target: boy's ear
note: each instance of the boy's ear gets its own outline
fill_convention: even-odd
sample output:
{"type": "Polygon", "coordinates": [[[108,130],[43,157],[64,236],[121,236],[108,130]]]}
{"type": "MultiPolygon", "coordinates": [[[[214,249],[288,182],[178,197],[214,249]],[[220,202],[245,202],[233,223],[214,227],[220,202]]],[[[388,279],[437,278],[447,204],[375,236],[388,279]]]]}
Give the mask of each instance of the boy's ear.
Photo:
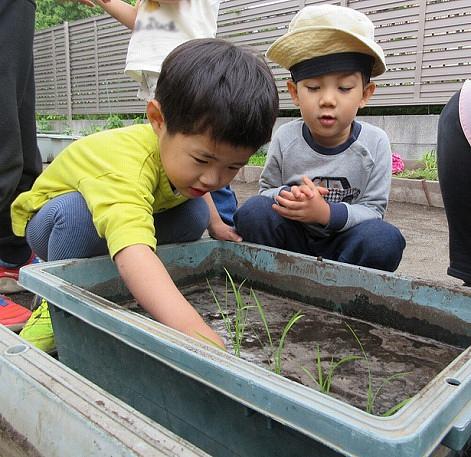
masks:
{"type": "Polygon", "coordinates": [[[365,107],[368,101],[374,93],[376,88],[376,84],[373,82],[369,82],[365,88],[363,90],[363,95],[359,108],[361,108],[365,107]]]}
{"type": "Polygon", "coordinates": [[[153,99],[147,103],[147,117],[155,133],[159,136],[162,131],[165,126],[165,122],[160,103],[157,100],[153,99]]]}
{"type": "Polygon", "coordinates": [[[293,102],[296,106],[299,106],[299,100],[297,88],[297,84],[293,81],[292,80],[288,80],[287,83],[287,87],[290,94],[291,98],[293,102]]]}

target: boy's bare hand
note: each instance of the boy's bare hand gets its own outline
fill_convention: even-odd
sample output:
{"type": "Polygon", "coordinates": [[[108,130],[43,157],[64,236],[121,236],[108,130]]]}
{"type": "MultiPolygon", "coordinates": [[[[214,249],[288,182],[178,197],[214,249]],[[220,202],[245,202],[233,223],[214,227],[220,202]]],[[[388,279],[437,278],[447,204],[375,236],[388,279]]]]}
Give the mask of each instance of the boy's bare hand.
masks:
{"type": "Polygon", "coordinates": [[[303,183],[299,186],[292,186],[290,191],[282,191],[276,198],[278,205],[274,203],[273,208],[277,213],[283,217],[300,222],[307,223],[318,223],[324,225],[328,225],[330,218],[330,207],[323,197],[329,193],[328,189],[316,186],[309,178],[303,175],[303,183]]]}
{"type": "Polygon", "coordinates": [[[221,220],[217,223],[210,224],[208,228],[208,232],[211,237],[218,240],[238,242],[242,241],[242,237],[236,232],[234,228],[226,224],[221,220]]]}

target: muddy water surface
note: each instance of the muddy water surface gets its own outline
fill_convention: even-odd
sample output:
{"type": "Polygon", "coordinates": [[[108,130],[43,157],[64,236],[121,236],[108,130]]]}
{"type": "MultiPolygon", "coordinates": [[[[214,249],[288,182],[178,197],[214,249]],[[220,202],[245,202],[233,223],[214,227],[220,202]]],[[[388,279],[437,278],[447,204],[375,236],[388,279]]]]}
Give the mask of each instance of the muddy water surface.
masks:
{"type": "MultiPolygon", "coordinates": [[[[379,393],[374,404],[373,414],[381,414],[400,402],[415,395],[445,367],[461,353],[461,349],[432,340],[351,318],[287,298],[260,291],[255,291],[258,299],[263,305],[274,345],[277,347],[283,329],[293,314],[300,310],[303,315],[288,334],[282,356],[282,375],[310,387],[317,389],[316,385],[304,371],[303,366],[317,377],[316,357],[318,346],[323,367],[326,372],[332,360],[336,362],[346,356],[362,356],[361,348],[346,323],[352,328],[363,346],[368,362],[364,358],[344,364],[335,371],[330,394],[361,409],[366,409],[368,386],[368,368],[371,373],[371,384],[374,393],[389,376],[400,374],[398,378],[386,384],[379,393]]],[[[243,300],[251,307],[248,312],[248,322],[241,350],[242,358],[269,369],[273,366],[273,358],[263,324],[254,302],[249,293],[249,288],[242,287],[243,300]]],[[[232,352],[232,344],[207,283],[202,283],[185,288],[181,291],[226,343],[228,350],[232,352]]],[[[224,280],[212,279],[210,284],[222,307],[226,310],[226,301],[229,316],[234,317],[235,300],[232,292],[227,289],[224,280]]],[[[135,305],[131,305],[137,312],[143,312],[135,305]]]]}

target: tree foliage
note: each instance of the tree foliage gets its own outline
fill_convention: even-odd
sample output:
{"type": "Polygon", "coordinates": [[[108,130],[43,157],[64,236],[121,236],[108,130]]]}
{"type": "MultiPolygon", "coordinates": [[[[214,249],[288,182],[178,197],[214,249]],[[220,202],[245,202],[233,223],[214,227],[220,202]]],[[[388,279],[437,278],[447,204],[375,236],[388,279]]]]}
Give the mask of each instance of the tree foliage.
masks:
{"type": "Polygon", "coordinates": [[[74,1],[60,0],[36,0],[36,20],[35,29],[38,30],[53,26],[62,24],[65,21],[72,21],[85,18],[96,15],[103,14],[103,10],[99,7],[92,8],[74,1]]]}

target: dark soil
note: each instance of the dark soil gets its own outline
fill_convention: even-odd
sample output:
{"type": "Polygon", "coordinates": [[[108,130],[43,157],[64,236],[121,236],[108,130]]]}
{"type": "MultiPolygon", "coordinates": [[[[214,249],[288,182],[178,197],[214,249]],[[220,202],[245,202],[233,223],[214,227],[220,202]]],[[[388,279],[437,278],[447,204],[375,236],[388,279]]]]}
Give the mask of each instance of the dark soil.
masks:
{"type": "MultiPolygon", "coordinates": [[[[318,345],[323,369],[327,371],[332,360],[336,362],[346,356],[355,355],[363,358],[342,365],[335,372],[330,394],[365,411],[367,403],[368,381],[368,369],[371,373],[371,386],[374,393],[388,377],[398,374],[397,378],[386,384],[379,393],[374,404],[373,414],[383,414],[398,403],[415,395],[461,353],[461,349],[440,342],[355,319],[261,291],[256,291],[256,295],[264,308],[274,346],[277,348],[283,328],[297,311],[301,311],[303,315],[288,334],[282,355],[282,375],[292,380],[317,389],[316,385],[304,371],[303,366],[317,379],[316,357],[318,345]],[[363,346],[367,356],[365,361],[360,346],[346,324],[352,328],[363,346]]],[[[244,301],[251,307],[248,312],[248,322],[242,344],[241,358],[272,370],[273,356],[263,324],[254,302],[250,297],[248,288],[242,287],[244,301]]],[[[233,346],[213,297],[206,282],[181,290],[187,298],[225,341],[228,351],[232,352],[233,346]]],[[[226,291],[225,280],[211,280],[211,286],[222,307],[226,310],[226,295],[228,315],[234,320],[235,299],[232,291],[226,291]]],[[[143,313],[141,309],[134,303],[125,305],[143,313]]]]}

